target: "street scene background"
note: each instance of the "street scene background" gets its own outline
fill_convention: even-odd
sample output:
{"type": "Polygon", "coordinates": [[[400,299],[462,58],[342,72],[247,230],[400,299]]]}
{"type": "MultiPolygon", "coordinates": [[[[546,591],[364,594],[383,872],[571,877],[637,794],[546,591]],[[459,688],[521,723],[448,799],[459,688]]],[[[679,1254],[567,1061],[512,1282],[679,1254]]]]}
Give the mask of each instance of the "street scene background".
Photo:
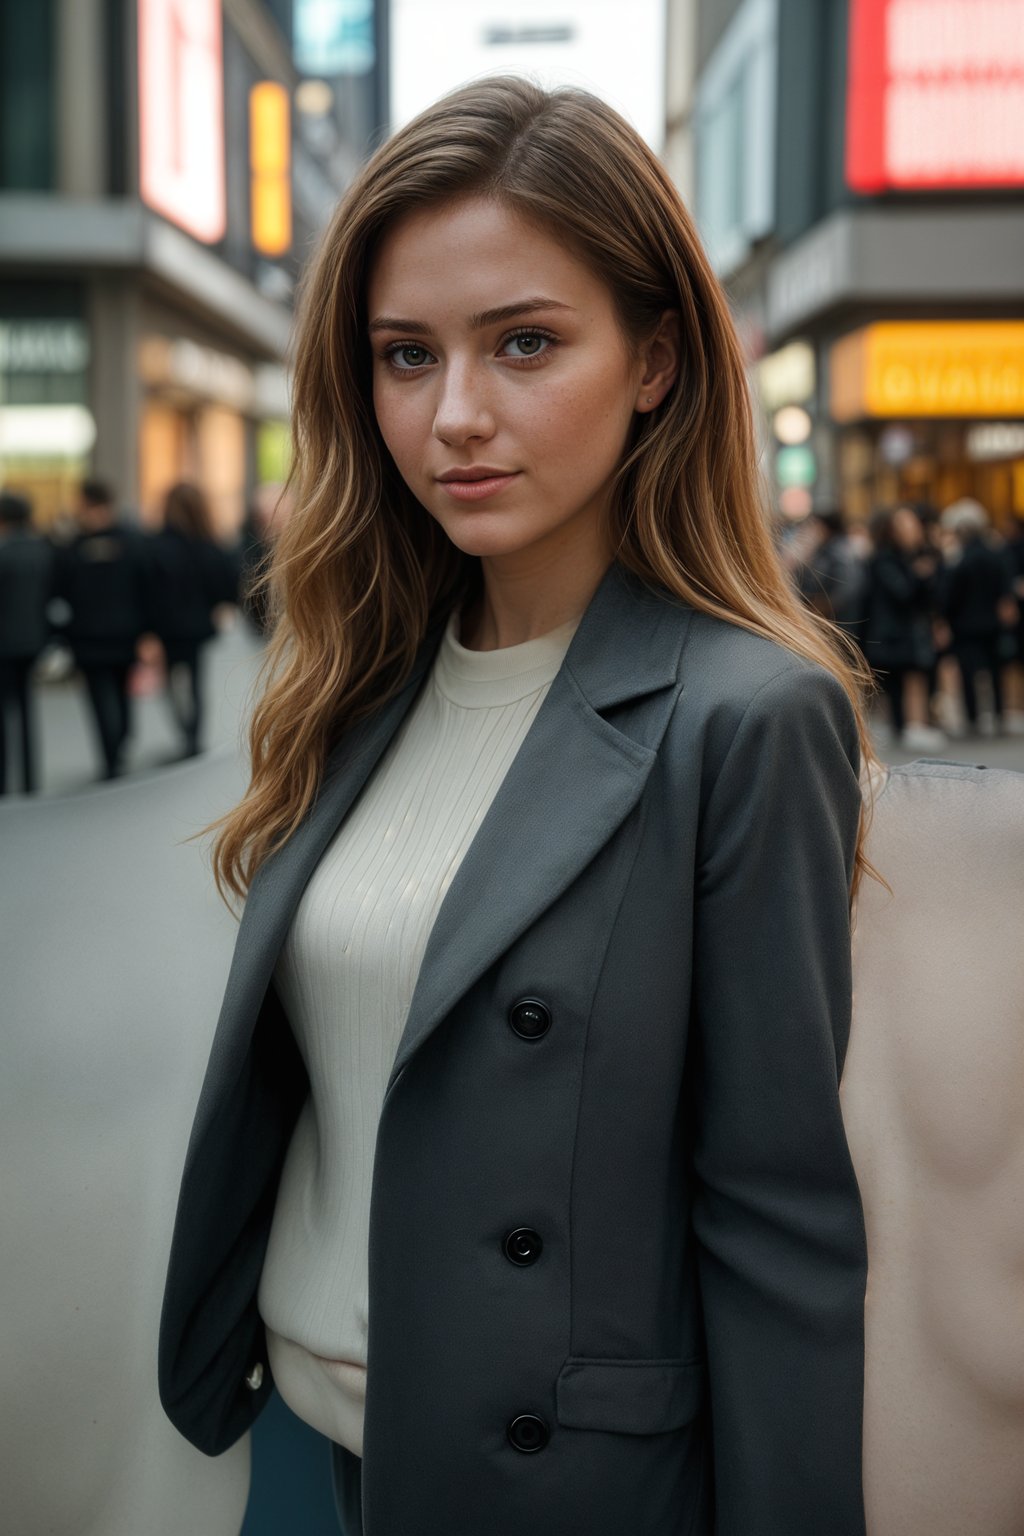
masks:
{"type": "MultiPolygon", "coordinates": [[[[888,763],[927,757],[1024,770],[1024,0],[485,0],[0,0],[0,790],[6,801],[120,795],[124,783],[191,773],[206,755],[244,752],[246,714],[265,646],[267,615],[251,584],[290,509],[289,341],[299,279],[331,210],[374,145],[447,89],[476,75],[510,70],[598,91],[635,124],[673,175],[729,296],[745,353],[759,439],[765,510],[796,591],[861,644],[879,682],[871,729],[888,763]]],[[[276,1402],[258,1427],[248,1535],[335,1530],[323,1447],[276,1402]]]]}

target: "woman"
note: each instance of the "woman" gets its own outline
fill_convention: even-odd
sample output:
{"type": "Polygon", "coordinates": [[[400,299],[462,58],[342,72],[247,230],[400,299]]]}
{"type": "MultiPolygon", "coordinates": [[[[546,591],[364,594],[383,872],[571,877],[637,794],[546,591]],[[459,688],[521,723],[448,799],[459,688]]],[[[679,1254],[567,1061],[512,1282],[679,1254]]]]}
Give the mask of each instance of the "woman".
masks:
{"type": "Polygon", "coordinates": [[[870,523],[875,548],[868,567],[865,653],[877,674],[889,704],[893,739],[911,750],[931,750],[946,743],[944,734],[926,723],[929,693],[926,681],[934,667],[936,657],[932,629],[932,613],[937,604],[938,554],[927,549],[922,521],[914,509],[905,505],[876,512],[870,523]],[[907,722],[910,689],[917,691],[912,707],[921,718],[907,722]]]}
{"type": "Polygon", "coordinates": [[[307,279],[296,351],[294,511],[274,554],[279,613],[252,730],[252,785],[216,844],[221,886],[247,900],[184,1176],[161,1329],[161,1394],[185,1436],[215,1455],[246,1430],[276,1381],[287,1401],[331,1440],[345,1536],[504,1536],[521,1531],[748,1536],[861,1533],[864,1222],[840,1117],[838,1081],[850,1017],[850,885],[863,867],[859,754],[870,752],[860,692],[870,681],[833,625],[803,611],[778,563],[760,503],[742,357],[725,301],[671,182],[632,128],[594,97],[498,77],[439,101],[377,152],[338,210],[307,279]]]}
{"type": "Polygon", "coordinates": [[[202,649],[217,633],[212,614],[216,605],[235,600],[228,557],[214,541],[208,502],[199,487],[183,481],[169,488],[163,504],[163,529],[152,537],[157,577],[154,583],[155,628],[164,649],[170,702],[182,739],[182,757],[193,757],[199,752],[203,722],[202,649]]]}

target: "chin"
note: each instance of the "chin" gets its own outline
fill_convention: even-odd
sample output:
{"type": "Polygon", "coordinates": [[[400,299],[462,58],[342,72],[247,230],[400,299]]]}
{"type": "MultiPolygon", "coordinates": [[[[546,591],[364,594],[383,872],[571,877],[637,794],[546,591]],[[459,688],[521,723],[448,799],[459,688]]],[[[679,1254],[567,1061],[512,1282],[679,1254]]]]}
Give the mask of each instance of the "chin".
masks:
{"type": "Polygon", "coordinates": [[[543,535],[543,530],[524,528],[521,523],[517,527],[515,516],[508,513],[490,514],[478,511],[455,518],[436,519],[451,542],[466,555],[481,557],[497,557],[514,554],[537,542],[543,535]]]}
{"type": "Polygon", "coordinates": [[[465,555],[480,558],[494,559],[513,555],[527,548],[535,541],[527,538],[519,539],[503,537],[472,536],[471,532],[461,533],[456,537],[449,531],[448,536],[453,544],[465,555]]]}

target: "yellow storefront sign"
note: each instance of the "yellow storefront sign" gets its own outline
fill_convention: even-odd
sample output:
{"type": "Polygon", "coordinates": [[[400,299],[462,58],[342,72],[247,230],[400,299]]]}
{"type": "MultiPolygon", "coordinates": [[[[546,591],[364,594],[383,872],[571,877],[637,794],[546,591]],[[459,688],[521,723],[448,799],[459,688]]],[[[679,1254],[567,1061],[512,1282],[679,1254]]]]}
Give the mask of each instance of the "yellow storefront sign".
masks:
{"type": "Polygon", "coordinates": [[[842,422],[874,417],[1024,417],[1024,321],[970,322],[883,322],[860,329],[836,342],[830,350],[830,406],[833,419],[842,422]]]}

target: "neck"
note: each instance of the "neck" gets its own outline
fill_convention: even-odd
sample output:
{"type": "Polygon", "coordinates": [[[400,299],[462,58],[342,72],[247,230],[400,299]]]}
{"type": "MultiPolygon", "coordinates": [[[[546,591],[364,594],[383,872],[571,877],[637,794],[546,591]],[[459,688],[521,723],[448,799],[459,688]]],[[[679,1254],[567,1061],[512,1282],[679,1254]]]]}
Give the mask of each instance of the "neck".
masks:
{"type": "Polygon", "coordinates": [[[481,557],[483,587],[479,596],[461,613],[460,643],[470,649],[488,651],[525,643],[559,628],[583,612],[612,560],[607,550],[595,548],[587,551],[574,550],[572,559],[552,557],[549,553],[521,551],[510,557],[481,557]]]}

